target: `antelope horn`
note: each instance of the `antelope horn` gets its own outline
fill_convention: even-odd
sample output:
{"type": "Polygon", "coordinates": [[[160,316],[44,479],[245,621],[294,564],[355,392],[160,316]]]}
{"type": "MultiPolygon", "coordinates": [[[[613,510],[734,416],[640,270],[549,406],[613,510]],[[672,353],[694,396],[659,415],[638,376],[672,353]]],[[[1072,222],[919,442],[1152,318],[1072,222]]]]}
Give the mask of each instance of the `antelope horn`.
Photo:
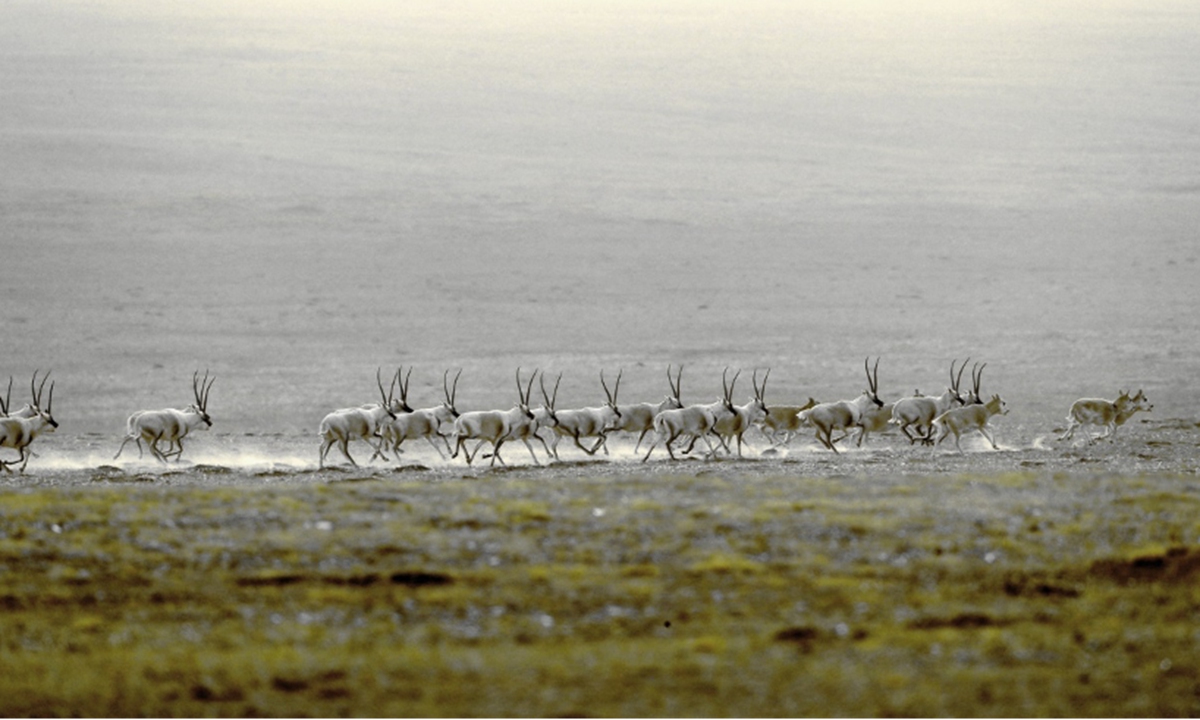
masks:
{"type": "Polygon", "coordinates": [[[975,394],[978,398],[981,384],[982,372],[987,363],[979,364],[977,370],[973,366],[973,386],[975,394]]]}
{"type": "Polygon", "coordinates": [[[962,374],[965,369],[966,363],[970,361],[969,356],[959,369],[956,378],[955,371],[955,366],[956,360],[952,360],[950,375],[951,388],[956,395],[960,392],[960,387],[962,374]]]}
{"type": "Polygon", "coordinates": [[[7,392],[4,400],[0,402],[0,414],[7,416],[9,412],[9,407],[11,399],[12,380],[12,376],[10,375],[7,392]]]}
{"type": "MultiPolygon", "coordinates": [[[[384,390],[381,378],[381,368],[377,368],[377,385],[381,395],[381,399],[383,399],[386,406],[390,408],[391,402],[391,398],[384,390]]],[[[393,384],[392,389],[394,390],[395,379],[393,376],[393,384]]]]}
{"type": "Polygon", "coordinates": [[[55,384],[54,382],[51,382],[49,395],[46,408],[45,409],[48,414],[52,414],[52,410],[53,396],[55,384]]]}

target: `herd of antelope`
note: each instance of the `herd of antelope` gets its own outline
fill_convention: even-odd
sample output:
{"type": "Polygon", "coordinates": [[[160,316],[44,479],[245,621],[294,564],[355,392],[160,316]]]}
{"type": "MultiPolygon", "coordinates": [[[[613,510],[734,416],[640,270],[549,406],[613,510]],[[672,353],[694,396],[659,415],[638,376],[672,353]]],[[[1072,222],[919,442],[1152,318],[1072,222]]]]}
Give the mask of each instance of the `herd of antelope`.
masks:
{"type": "MultiPolygon", "coordinates": [[[[545,374],[536,370],[524,381],[519,367],[516,372],[517,402],[511,409],[459,412],[456,403],[460,369],[451,382],[449,370],[443,374],[444,401],[430,408],[414,409],[407,403],[412,370],[397,370],[385,390],[381,369],[376,375],[380,401],[330,412],[320,423],[319,467],[323,467],[333,446],[354,466],[358,466],[348,449],[352,441],[366,442],[374,451],[369,461],[387,458],[388,449],[399,463],[404,441],[425,439],[443,459],[464,456],[469,466],[487,444],[492,465],[502,464],[501,447],[513,440],[524,444],[535,464],[540,464],[533,442],[539,443],[547,458],[559,459],[559,441],[569,438],[588,457],[607,450],[608,435],[617,431],[636,435],[635,454],[650,433],[654,436],[641,462],[646,462],[660,446],[672,460],[691,451],[703,440],[709,459],[722,452],[741,456],[747,430],[757,428],[774,449],[786,446],[804,428],[812,428],[820,445],[837,454],[837,445],[858,430],[853,442],[860,447],[869,434],[895,425],[912,444],[937,445],[953,434],[956,450],[964,433],[976,431],[998,450],[988,424],[992,417],[1009,412],[999,394],[985,401],[980,393],[984,363],[972,365],[972,389],[964,395],[960,385],[968,361],[950,363],[950,386],[939,396],[916,394],[885,403],[878,395],[878,358],[872,367],[869,357],[864,363],[868,387],[855,399],[820,403],[811,398],[803,405],[768,405],[765,398],[770,371],[752,373],[753,398],[744,405],[734,405],[733,398],[740,372],[722,372],[723,397],[712,403],[684,405],[681,398],[682,366],[666,368],[670,392],[658,403],[618,404],[622,372],[618,372],[611,389],[602,370],[599,379],[606,398],[602,406],[559,410],[557,403],[561,372],[548,390],[545,374]],[[536,379],[543,404],[534,409],[532,396],[536,379]]],[[[127,432],[114,460],[134,441],[142,458],[144,444],[154,458],[163,463],[181,458],[184,438],[193,430],[212,427],[207,403],[215,377],[192,375],[193,401],[184,409],[142,410],[128,417],[127,432]]],[[[59,427],[52,414],[54,382],[45,396],[48,373],[39,381],[36,371],[30,384],[31,402],[11,412],[12,378],[0,406],[0,447],[18,451],[15,460],[0,459],[0,467],[10,474],[14,464],[23,472],[31,456],[30,444],[41,434],[59,427]]],[[[1116,400],[1081,398],[1071,406],[1062,440],[1072,439],[1076,430],[1092,424],[1106,429],[1095,437],[1084,431],[1089,443],[1108,438],[1135,413],[1153,409],[1141,389],[1135,395],[1122,391],[1116,400]]]]}

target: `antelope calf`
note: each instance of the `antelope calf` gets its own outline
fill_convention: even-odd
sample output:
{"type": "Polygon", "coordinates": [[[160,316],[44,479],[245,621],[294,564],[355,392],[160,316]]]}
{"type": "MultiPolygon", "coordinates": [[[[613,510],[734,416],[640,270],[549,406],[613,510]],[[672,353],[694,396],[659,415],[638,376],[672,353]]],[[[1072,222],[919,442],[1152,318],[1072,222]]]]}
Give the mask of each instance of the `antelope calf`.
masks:
{"type": "Polygon", "coordinates": [[[956,449],[961,453],[960,438],[962,433],[971,430],[976,430],[986,438],[995,450],[999,450],[987,425],[992,416],[1008,413],[1006,405],[999,395],[994,395],[986,404],[972,404],[948,410],[933,421],[934,426],[941,429],[941,434],[937,441],[939,445],[950,433],[954,433],[956,449]]]}
{"type": "MultiPolygon", "coordinates": [[[[1085,398],[1074,401],[1067,416],[1068,426],[1064,434],[1059,437],[1060,441],[1072,438],[1076,429],[1088,425],[1106,426],[1106,432],[1096,437],[1088,437],[1089,443],[1106,438],[1112,439],[1117,429],[1138,411],[1151,411],[1153,408],[1141,389],[1132,397],[1128,391],[1122,391],[1115,401],[1085,398]]],[[[1084,434],[1089,435],[1085,429],[1084,434]]]]}
{"type": "Polygon", "coordinates": [[[804,425],[799,416],[802,412],[810,409],[818,404],[816,400],[810,397],[805,405],[773,405],[768,408],[766,415],[758,424],[760,430],[766,439],[775,447],[788,444],[804,425]]]}

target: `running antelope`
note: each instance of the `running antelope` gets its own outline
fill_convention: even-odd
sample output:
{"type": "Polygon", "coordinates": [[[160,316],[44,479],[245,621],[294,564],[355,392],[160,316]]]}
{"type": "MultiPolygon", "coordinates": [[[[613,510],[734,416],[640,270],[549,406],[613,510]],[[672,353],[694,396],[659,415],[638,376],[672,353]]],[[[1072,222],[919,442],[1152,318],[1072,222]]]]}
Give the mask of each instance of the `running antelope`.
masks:
{"type": "Polygon", "coordinates": [[[210,381],[207,370],[202,380],[196,371],[193,376],[193,402],[183,409],[170,409],[138,411],[127,419],[127,434],[113,460],[119,458],[126,444],[132,440],[136,442],[140,459],[143,455],[142,441],[146,442],[152,455],[165,464],[171,456],[178,460],[183,450],[182,440],[194,429],[208,430],[213,422],[207,411],[208,398],[215,376],[210,381]],[[160,449],[158,443],[165,440],[168,444],[166,452],[160,449]]]}
{"type": "Polygon", "coordinates": [[[860,427],[863,416],[872,406],[881,407],[885,404],[878,398],[878,380],[877,375],[879,359],[876,360],[873,374],[867,357],[864,362],[869,387],[858,397],[853,400],[822,403],[800,413],[801,420],[814,427],[816,439],[827,448],[837,453],[832,434],[834,430],[841,430],[847,434],[852,427],[860,427]]]}
{"type": "MultiPolygon", "coordinates": [[[[761,422],[768,416],[769,410],[765,403],[765,391],[770,371],[768,368],[761,386],[757,383],[757,370],[753,371],[752,380],[754,396],[749,402],[741,406],[733,406],[733,415],[727,415],[719,419],[714,429],[716,433],[722,440],[727,447],[730,439],[736,439],[737,443],[738,457],[742,457],[742,448],[744,441],[744,434],[751,426],[761,422]]],[[[729,395],[733,395],[731,386],[729,395]]]]}
{"type": "Polygon", "coordinates": [[[18,453],[18,459],[11,461],[0,461],[0,466],[6,472],[11,473],[10,465],[20,462],[20,471],[24,472],[32,451],[28,448],[35,438],[44,432],[53,432],[59,426],[52,414],[52,404],[54,385],[52,381],[45,408],[41,404],[42,393],[48,373],[43,378],[41,386],[35,388],[37,372],[35,371],[31,385],[32,402],[20,412],[33,412],[24,418],[8,412],[12,381],[11,375],[8,386],[8,394],[0,407],[0,411],[3,415],[0,419],[0,447],[15,449],[18,453]]]}
{"type": "MultiPolygon", "coordinates": [[[[696,439],[703,438],[709,449],[709,458],[715,456],[715,450],[709,437],[717,423],[722,417],[733,413],[730,388],[726,381],[728,368],[726,368],[723,377],[725,396],[719,401],[709,404],[700,404],[661,411],[654,419],[656,439],[641,462],[646,462],[656,447],[661,443],[665,446],[672,460],[676,459],[672,449],[673,442],[684,435],[690,436],[693,446],[696,439]]],[[[718,441],[723,443],[718,436],[718,441]]]]}
{"type": "Polygon", "coordinates": [[[1089,425],[1105,426],[1107,430],[1102,434],[1092,438],[1085,429],[1083,434],[1088,437],[1088,443],[1114,436],[1117,429],[1138,411],[1151,411],[1153,408],[1141,389],[1131,397],[1128,391],[1122,391],[1115,401],[1088,398],[1077,400],[1072,404],[1067,420],[1069,424],[1066,430],[1059,440],[1071,439],[1076,429],[1089,425]]]}
{"type": "Polygon", "coordinates": [[[400,376],[399,369],[394,377],[389,391],[385,393],[381,379],[380,370],[377,369],[377,385],[382,402],[369,404],[358,407],[335,410],[324,417],[319,427],[319,433],[323,440],[319,453],[319,467],[323,468],[329,450],[336,444],[339,450],[353,466],[357,467],[357,463],[349,453],[348,447],[350,440],[363,440],[377,452],[382,443],[377,444],[372,440],[377,437],[380,429],[397,418],[397,412],[404,403],[395,399],[394,394],[400,376]]]}
{"type": "Polygon", "coordinates": [[[960,406],[967,404],[960,393],[961,377],[967,363],[965,361],[959,369],[956,377],[955,370],[956,361],[952,361],[950,372],[950,386],[942,395],[938,397],[918,395],[897,400],[892,410],[891,423],[898,426],[912,445],[919,441],[925,444],[933,444],[933,421],[956,404],[960,406]],[[917,435],[910,434],[909,429],[912,425],[916,427],[917,435]]]}
{"type": "Polygon", "coordinates": [[[680,396],[680,386],[682,370],[682,364],[678,370],[673,381],[671,375],[671,365],[667,369],[667,377],[671,390],[671,394],[665,397],[663,401],[656,404],[647,402],[618,406],[620,421],[617,430],[638,433],[638,438],[633,452],[638,452],[641,442],[648,433],[654,430],[654,419],[657,415],[666,410],[683,408],[680,396]]]}
{"type": "Polygon", "coordinates": [[[799,417],[800,413],[813,407],[819,403],[811,396],[804,405],[773,405],[768,408],[766,416],[759,422],[759,429],[773,447],[777,447],[788,444],[799,431],[803,424],[799,417]]]}
{"type": "MultiPolygon", "coordinates": [[[[424,438],[443,460],[452,452],[447,435],[440,432],[443,424],[452,425],[459,416],[455,403],[457,385],[461,370],[457,373],[452,390],[448,380],[448,370],[446,370],[443,379],[444,401],[438,405],[405,413],[397,412],[395,419],[381,427],[378,432],[383,441],[372,459],[376,456],[383,457],[383,449],[390,447],[397,462],[401,461],[401,444],[406,440],[414,440],[424,438]],[[440,438],[446,449],[445,455],[434,438],[440,438]]],[[[407,376],[401,387],[401,402],[407,406],[408,381],[407,376]]]]}
{"type": "Polygon", "coordinates": [[[560,439],[570,437],[578,447],[591,457],[603,446],[608,453],[606,445],[607,433],[618,428],[622,417],[617,401],[622,373],[619,373],[612,390],[609,389],[601,370],[600,377],[602,387],[606,395],[606,404],[601,407],[590,407],[557,411],[556,404],[561,374],[557,378],[552,395],[548,394],[544,382],[540,384],[548,415],[551,419],[550,427],[553,432],[550,448],[551,454],[558,460],[557,446],[560,439]],[[599,438],[590,449],[582,444],[581,438],[599,438]]]}
{"type": "Polygon", "coordinates": [[[519,397],[518,402],[512,409],[505,411],[496,410],[467,412],[460,415],[455,422],[456,446],[450,458],[456,458],[461,450],[465,455],[469,466],[484,443],[492,443],[491,466],[498,460],[505,465],[500,455],[500,447],[509,439],[520,439],[525,443],[535,464],[541,465],[528,440],[529,436],[536,433],[538,423],[529,405],[532,386],[537,370],[529,377],[528,387],[522,387],[519,367],[516,372],[516,383],[519,397]],[[473,450],[468,450],[464,447],[467,441],[473,439],[479,441],[473,450]]]}
{"type": "Polygon", "coordinates": [[[999,395],[994,395],[986,404],[972,404],[948,410],[934,420],[934,426],[942,430],[936,444],[941,443],[950,433],[954,433],[956,449],[961,453],[960,438],[962,433],[971,430],[976,430],[988,440],[994,450],[999,450],[988,428],[988,422],[992,416],[1008,413],[1006,404],[999,395]]]}

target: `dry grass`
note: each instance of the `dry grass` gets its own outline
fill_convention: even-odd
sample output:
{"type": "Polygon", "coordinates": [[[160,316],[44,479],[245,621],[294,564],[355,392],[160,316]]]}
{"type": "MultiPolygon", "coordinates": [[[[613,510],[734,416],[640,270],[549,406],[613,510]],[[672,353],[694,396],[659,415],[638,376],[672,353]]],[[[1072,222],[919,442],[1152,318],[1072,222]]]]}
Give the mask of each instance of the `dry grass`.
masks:
{"type": "Polygon", "coordinates": [[[733,471],[673,476],[529,478],[518,472],[460,479],[332,476],[347,481],[267,488],[248,483],[219,487],[122,481],[112,474],[89,486],[0,489],[0,715],[535,715],[1105,715],[1194,715],[1200,712],[1200,667],[1196,607],[1200,607],[1200,484],[1194,476],[1014,474],[992,476],[873,478],[742,477],[733,471]]]}

